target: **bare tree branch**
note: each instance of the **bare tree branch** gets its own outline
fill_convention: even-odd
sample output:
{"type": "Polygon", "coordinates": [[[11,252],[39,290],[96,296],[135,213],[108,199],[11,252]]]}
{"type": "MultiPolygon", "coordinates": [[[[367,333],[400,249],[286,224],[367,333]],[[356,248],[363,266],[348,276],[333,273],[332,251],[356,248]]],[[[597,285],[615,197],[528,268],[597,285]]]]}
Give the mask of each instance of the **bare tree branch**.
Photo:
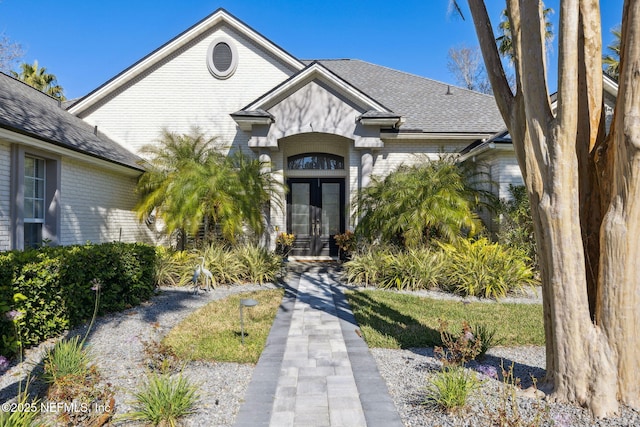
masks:
{"type": "Polygon", "coordinates": [[[0,34],[0,70],[6,73],[10,71],[16,63],[24,54],[21,46],[19,43],[13,42],[4,34],[0,34]]]}

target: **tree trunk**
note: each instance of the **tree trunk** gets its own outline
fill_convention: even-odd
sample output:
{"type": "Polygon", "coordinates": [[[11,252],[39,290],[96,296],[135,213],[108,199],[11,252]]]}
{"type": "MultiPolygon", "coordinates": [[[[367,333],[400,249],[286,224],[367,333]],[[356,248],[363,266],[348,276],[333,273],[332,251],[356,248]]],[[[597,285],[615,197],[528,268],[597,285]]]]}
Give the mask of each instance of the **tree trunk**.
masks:
{"type": "Polygon", "coordinates": [[[578,38],[578,81],[579,89],[577,101],[578,124],[575,148],[578,161],[580,219],[583,245],[585,253],[586,284],[591,320],[594,321],[597,303],[600,247],[600,229],[604,213],[601,198],[601,190],[595,162],[595,153],[606,137],[604,123],[602,64],[601,54],[602,48],[598,0],[585,0],[580,3],[580,17],[578,38]]]}
{"type": "Polygon", "coordinates": [[[636,407],[640,404],[640,336],[636,330],[640,324],[640,238],[640,105],[640,0],[626,0],[623,14],[622,53],[620,85],[612,136],[605,143],[602,119],[602,84],[599,3],[594,0],[562,0],[560,10],[559,58],[559,87],[555,114],[551,111],[543,69],[545,64],[543,16],[540,4],[535,1],[507,0],[512,32],[517,82],[516,94],[508,89],[495,44],[495,40],[483,1],[468,0],[498,106],[510,132],[531,202],[542,280],[547,359],[547,379],[554,387],[553,398],[586,406],[598,417],[610,416],[618,411],[618,400],[636,407]]]}
{"type": "Polygon", "coordinates": [[[611,198],[603,223],[601,244],[602,248],[600,281],[602,289],[602,309],[598,314],[604,332],[611,344],[612,351],[617,357],[618,394],[621,401],[635,408],[640,408],[640,335],[637,330],[640,325],[640,261],[638,257],[640,250],[640,20],[640,2],[636,0],[624,2],[623,13],[620,73],[618,95],[609,155],[610,160],[611,198]]]}

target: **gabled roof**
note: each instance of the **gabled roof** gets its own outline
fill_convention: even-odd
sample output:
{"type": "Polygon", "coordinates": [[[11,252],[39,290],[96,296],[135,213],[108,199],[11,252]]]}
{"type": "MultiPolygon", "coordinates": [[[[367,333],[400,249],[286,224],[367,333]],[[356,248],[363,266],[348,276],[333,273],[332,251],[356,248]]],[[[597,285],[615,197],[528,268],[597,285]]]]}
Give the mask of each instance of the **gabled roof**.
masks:
{"type": "Polygon", "coordinates": [[[234,118],[239,117],[258,116],[262,117],[267,114],[264,110],[268,109],[281,100],[304,85],[312,81],[320,81],[329,86],[346,97],[364,110],[362,118],[396,118],[399,122],[400,116],[396,114],[377,100],[371,97],[328,69],[319,62],[312,62],[305,69],[294,75],[245,107],[239,111],[232,114],[234,118]]]}
{"type": "Polygon", "coordinates": [[[117,143],[96,131],[94,127],[63,109],[59,101],[5,74],[0,73],[0,128],[50,144],[131,168],[139,170],[144,170],[138,163],[141,159],[117,143]]]}
{"type": "Polygon", "coordinates": [[[292,69],[297,71],[304,68],[304,64],[284,50],[220,7],[213,13],[149,54],[102,85],[68,108],[74,114],[79,114],[123,85],[155,65],[202,34],[221,24],[227,25],[249,38],[252,42],[268,51],[292,69]]]}
{"type": "Polygon", "coordinates": [[[340,59],[342,60],[322,60],[316,61],[367,95],[403,117],[405,121],[399,132],[451,133],[494,133],[504,128],[504,123],[492,96],[448,85],[444,83],[358,60],[340,59]]]}

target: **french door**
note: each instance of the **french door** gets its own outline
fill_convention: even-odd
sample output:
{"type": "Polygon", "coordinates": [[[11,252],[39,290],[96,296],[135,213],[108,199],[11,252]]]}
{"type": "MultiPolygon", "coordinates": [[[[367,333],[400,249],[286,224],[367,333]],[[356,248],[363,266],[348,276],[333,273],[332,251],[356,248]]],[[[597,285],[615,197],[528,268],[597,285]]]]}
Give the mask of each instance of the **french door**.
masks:
{"type": "Polygon", "coordinates": [[[296,239],[291,254],[295,256],[338,256],[338,250],[334,237],[337,234],[343,233],[345,229],[345,178],[291,178],[286,181],[290,190],[287,197],[287,231],[296,235],[296,239]]]}

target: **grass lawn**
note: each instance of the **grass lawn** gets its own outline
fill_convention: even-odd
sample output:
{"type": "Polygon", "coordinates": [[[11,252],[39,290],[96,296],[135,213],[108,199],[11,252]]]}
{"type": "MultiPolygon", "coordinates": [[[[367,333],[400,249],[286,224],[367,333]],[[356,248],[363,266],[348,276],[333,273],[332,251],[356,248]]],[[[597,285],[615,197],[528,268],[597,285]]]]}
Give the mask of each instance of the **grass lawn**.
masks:
{"type": "Polygon", "coordinates": [[[164,339],[163,343],[169,346],[175,353],[179,357],[186,360],[202,360],[244,363],[257,363],[264,346],[274,319],[283,297],[284,290],[276,289],[238,294],[209,304],[193,313],[180,323],[174,327],[164,339]],[[239,307],[240,299],[251,298],[259,301],[257,306],[243,308],[244,326],[244,347],[241,343],[241,328],[239,314],[239,307]]]}
{"type": "Polygon", "coordinates": [[[439,318],[448,322],[450,332],[460,333],[462,323],[465,319],[471,326],[483,325],[496,331],[495,339],[503,346],[544,345],[544,331],[542,306],[537,304],[477,303],[464,303],[459,301],[437,300],[410,295],[378,290],[365,290],[361,291],[347,291],[346,296],[365,339],[369,347],[392,348],[429,347],[441,344],[439,329],[439,318]]]}

